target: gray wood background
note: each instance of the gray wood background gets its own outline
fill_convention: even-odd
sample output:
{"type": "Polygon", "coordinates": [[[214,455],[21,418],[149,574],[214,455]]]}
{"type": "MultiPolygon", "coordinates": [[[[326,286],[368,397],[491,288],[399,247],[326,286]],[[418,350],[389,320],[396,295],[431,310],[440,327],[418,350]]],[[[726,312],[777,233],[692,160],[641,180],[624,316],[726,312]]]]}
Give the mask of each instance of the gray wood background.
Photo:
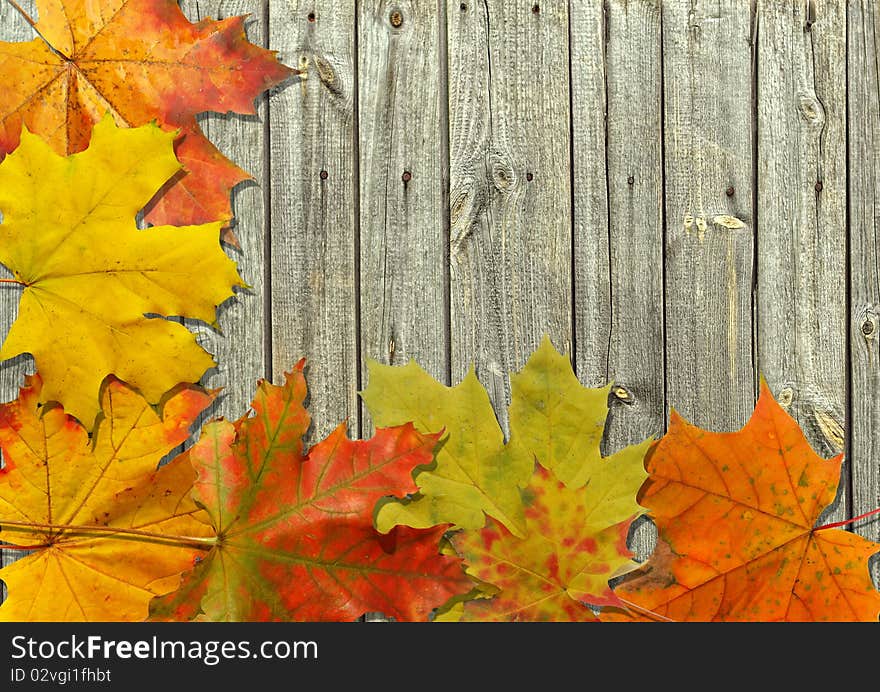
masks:
{"type": "MultiPolygon", "coordinates": [[[[258,0],[183,0],[190,20],[250,13],[248,36],[307,73],[259,99],[259,117],[204,115],[207,136],[256,178],[233,195],[241,251],[229,250],[253,289],[222,308],[222,335],[194,326],[221,365],[203,381],[226,390],[214,413],[236,418],[244,413],[259,376],[278,382],[300,357],[307,357],[314,442],[346,418],[352,436],[369,436],[372,425],[356,393],[366,385],[366,359],[399,364],[413,357],[437,379],[454,385],[473,361],[506,429],[510,371],[519,369],[545,333],[570,354],[580,381],[592,387],[614,382],[605,450],[663,434],[670,408],[709,430],[736,430],[751,415],[761,374],[822,456],[846,452],[841,491],[826,519],[850,518],[880,506],[880,92],[878,84],[879,5],[869,0],[258,0]]],[[[0,40],[27,40],[33,33],[8,4],[0,2],[0,40]]],[[[3,364],[0,396],[12,399],[30,362],[3,364]]],[[[642,521],[633,532],[632,545],[641,558],[651,552],[653,527],[642,521]]],[[[2,334],[15,314],[12,292],[0,291],[2,334]]],[[[851,529],[880,541],[877,517],[851,529]]]]}

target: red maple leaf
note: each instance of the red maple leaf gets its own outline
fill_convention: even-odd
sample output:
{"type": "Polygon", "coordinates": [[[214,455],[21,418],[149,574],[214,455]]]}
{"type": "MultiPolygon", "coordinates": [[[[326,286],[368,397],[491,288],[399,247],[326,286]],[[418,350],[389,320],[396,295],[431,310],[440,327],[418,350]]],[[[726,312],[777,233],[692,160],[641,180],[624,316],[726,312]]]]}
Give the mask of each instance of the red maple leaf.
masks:
{"type": "Polygon", "coordinates": [[[261,381],[252,406],[254,413],[233,423],[219,419],[206,425],[197,444],[186,453],[198,474],[193,498],[206,509],[218,541],[202,562],[183,578],[180,590],[153,602],[153,619],[351,621],[367,612],[379,611],[396,620],[420,621],[451,597],[467,592],[472,587],[457,558],[440,554],[439,542],[448,524],[424,530],[399,527],[387,535],[380,534],[373,525],[373,510],[379,498],[417,491],[411,475],[416,466],[431,463],[438,436],[421,434],[410,424],[377,430],[370,440],[349,441],[343,424],[304,454],[302,439],[311,422],[303,403],[307,393],[302,360],[279,387],[261,381]]]}

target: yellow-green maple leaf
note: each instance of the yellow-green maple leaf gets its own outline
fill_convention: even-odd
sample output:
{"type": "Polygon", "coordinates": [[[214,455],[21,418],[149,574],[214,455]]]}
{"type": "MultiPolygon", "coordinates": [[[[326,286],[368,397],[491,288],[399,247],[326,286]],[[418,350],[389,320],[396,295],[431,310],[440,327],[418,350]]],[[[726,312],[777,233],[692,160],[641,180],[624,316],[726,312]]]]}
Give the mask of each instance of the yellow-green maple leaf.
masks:
{"type": "MultiPolygon", "coordinates": [[[[459,385],[449,388],[437,382],[412,361],[404,366],[386,366],[369,361],[369,382],[362,396],[377,425],[388,426],[412,422],[422,433],[445,431],[433,468],[422,470],[415,479],[421,492],[409,501],[390,500],[380,505],[375,521],[380,532],[399,524],[421,527],[447,522],[460,529],[482,529],[488,514],[519,539],[528,535],[522,492],[532,476],[535,461],[553,472],[571,489],[581,488],[593,478],[611,472],[625,478],[632,492],[614,494],[615,512],[627,517],[641,512],[635,497],[646,476],[643,459],[651,440],[624,449],[606,459],[601,456],[600,445],[608,410],[607,399],[609,388],[585,388],[578,382],[567,356],[557,351],[546,336],[520,372],[511,376],[510,441],[506,443],[485,390],[476,378],[473,367],[459,385]]],[[[599,482],[590,492],[598,492],[612,485],[599,482]]]]}
{"type": "Polygon", "coordinates": [[[573,371],[568,357],[555,350],[546,336],[540,346],[531,356],[521,372],[511,376],[510,445],[520,448],[550,471],[569,488],[577,488],[613,468],[617,474],[625,474],[633,489],[632,495],[616,494],[616,501],[625,503],[622,516],[641,512],[634,496],[647,476],[643,461],[651,440],[626,447],[604,459],[600,450],[608,412],[608,400],[611,384],[596,389],[582,386],[573,371]]]}
{"type": "Polygon", "coordinates": [[[196,382],[215,362],[186,327],[161,316],[181,316],[216,324],[216,307],[233,294],[234,286],[244,286],[234,262],[224,252],[218,239],[225,220],[199,226],[137,228],[136,214],[181,167],[173,152],[174,133],[166,133],[153,124],[131,129],[118,129],[109,116],[95,126],[89,149],[68,157],[58,156],[42,139],[23,130],[20,147],[0,164],[0,260],[23,288],[16,319],[0,349],[0,360],[30,352],[43,379],[42,401],[57,401],[89,429],[100,409],[99,390],[106,376],[112,374],[135,387],[152,403],[179,382],[196,382]]]}
{"type": "Polygon", "coordinates": [[[372,361],[368,362],[369,384],[361,394],[377,426],[388,427],[412,422],[421,433],[446,431],[436,455],[436,468],[421,471],[415,478],[421,493],[411,501],[392,501],[381,504],[376,516],[376,526],[383,534],[399,523],[419,529],[448,522],[459,528],[479,528],[485,523],[485,513],[498,519],[516,535],[523,535],[525,522],[520,490],[531,474],[535,462],[520,449],[507,446],[487,393],[471,368],[464,379],[455,387],[448,387],[438,382],[412,360],[404,366],[385,366],[372,361]]]}

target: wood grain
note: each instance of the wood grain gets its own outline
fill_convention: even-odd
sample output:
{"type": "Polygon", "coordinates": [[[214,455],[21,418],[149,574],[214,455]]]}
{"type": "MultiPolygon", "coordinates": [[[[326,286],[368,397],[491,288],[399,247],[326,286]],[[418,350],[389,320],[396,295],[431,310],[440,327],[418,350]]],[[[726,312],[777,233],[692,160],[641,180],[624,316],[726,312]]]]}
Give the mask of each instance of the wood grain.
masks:
{"type": "Polygon", "coordinates": [[[271,316],[270,344],[272,376],[276,383],[302,358],[307,358],[308,404],[313,423],[308,438],[312,443],[323,438],[343,420],[347,421],[349,434],[358,435],[360,422],[358,399],[359,357],[357,315],[357,231],[358,187],[357,183],[355,9],[353,0],[347,2],[300,0],[289,2],[270,0],[270,49],[277,50],[290,66],[307,71],[303,78],[272,94],[269,102],[270,144],[270,241],[267,248],[270,283],[269,311],[271,316]]]}
{"type": "MultiPolygon", "coordinates": [[[[217,365],[200,380],[208,388],[222,387],[221,396],[203,417],[224,416],[232,421],[246,414],[256,389],[257,380],[268,375],[265,359],[266,322],[264,293],[268,288],[265,273],[264,248],[268,233],[265,206],[269,177],[266,169],[268,124],[266,120],[266,94],[257,99],[257,115],[219,114],[201,114],[199,121],[206,137],[228,158],[254,179],[238,185],[232,193],[234,219],[232,226],[240,247],[223,246],[227,254],[237,262],[239,272],[249,287],[221,306],[218,312],[219,330],[200,324],[191,324],[201,345],[214,356],[217,365]]],[[[232,16],[251,15],[245,27],[249,41],[257,45],[266,46],[268,38],[264,0],[182,0],[181,8],[192,23],[207,18],[218,20],[232,16]]]]}
{"type": "MultiPolygon", "coordinates": [[[[822,455],[846,452],[846,482],[828,520],[855,516],[880,506],[880,140],[879,7],[868,0],[464,0],[182,0],[190,19],[251,13],[247,36],[306,73],[259,99],[258,116],[204,115],[199,118],[210,140],[255,179],[237,188],[232,199],[241,249],[226,248],[252,287],[222,307],[219,332],[190,324],[220,364],[203,382],[226,391],[211,413],[236,418],[244,414],[259,376],[281,383],[284,372],[306,357],[313,444],[345,420],[352,436],[369,437],[373,428],[358,399],[367,358],[400,365],[413,357],[438,380],[455,385],[473,363],[506,432],[510,372],[519,370],[545,333],[570,355],[579,378],[587,387],[613,383],[604,453],[663,432],[671,408],[707,430],[737,430],[751,415],[761,373],[822,455]]],[[[0,365],[0,399],[13,399],[33,361],[25,356],[0,365]]],[[[0,41],[27,40],[34,32],[7,2],[0,0],[0,41]]],[[[638,558],[648,556],[655,540],[649,523],[640,522],[630,538],[638,558]]],[[[0,333],[6,335],[19,299],[12,288],[0,291],[0,333]]],[[[853,530],[880,541],[880,522],[862,521],[853,530]]],[[[880,560],[872,573],[880,585],[880,560]]]]}
{"type": "MultiPolygon", "coordinates": [[[[818,454],[826,458],[844,451],[847,316],[846,299],[846,91],[845,2],[826,1],[810,10],[815,3],[760,1],[757,6],[757,208],[757,363],[776,397],[794,417],[818,454]]],[[[832,515],[833,520],[843,519],[844,506],[832,515]]],[[[841,485],[841,499],[846,495],[845,484],[841,485]]]]}
{"type": "MultiPolygon", "coordinates": [[[[874,1],[859,0],[848,3],[847,55],[849,68],[847,72],[849,174],[849,223],[850,239],[849,254],[850,282],[849,326],[850,416],[847,457],[852,476],[850,516],[856,516],[880,507],[880,365],[880,210],[880,94],[877,56],[880,45],[880,9],[874,1]]],[[[855,524],[853,530],[871,540],[880,541],[880,523],[875,520],[855,524]]],[[[874,583],[880,586],[880,560],[874,559],[873,566],[874,583]]]]}
{"type": "Polygon", "coordinates": [[[558,350],[572,351],[572,242],[570,160],[569,33],[568,3],[557,0],[542,3],[489,1],[448,4],[449,61],[451,345],[452,382],[459,382],[473,362],[479,378],[487,388],[501,423],[506,430],[510,371],[518,371],[546,333],[558,350]]]}
{"type": "MultiPolygon", "coordinates": [[[[607,381],[613,382],[605,444],[607,454],[650,437],[659,438],[665,430],[663,282],[663,174],[661,20],[660,2],[650,0],[635,2],[607,2],[607,81],[608,123],[607,175],[610,213],[609,220],[611,322],[607,381]]],[[[646,557],[653,548],[654,529],[641,520],[634,531],[632,547],[638,556],[646,557]]]]}
{"type": "Polygon", "coordinates": [[[697,425],[716,431],[737,430],[748,420],[754,406],[756,382],[752,352],[752,295],[754,239],[753,210],[753,181],[751,13],[749,3],[736,0],[713,2],[663,2],[664,153],[666,233],[665,250],[666,405],[697,425]]]}
{"type": "MultiPolygon", "coordinates": [[[[360,146],[360,222],[361,283],[360,288],[362,357],[386,364],[403,364],[413,358],[438,381],[448,381],[447,234],[445,219],[446,174],[442,165],[447,136],[444,127],[445,65],[441,64],[439,4],[432,2],[373,0],[360,3],[358,13],[360,94],[359,140],[360,146]]],[[[368,417],[364,412],[363,436],[372,434],[368,417]]]]}

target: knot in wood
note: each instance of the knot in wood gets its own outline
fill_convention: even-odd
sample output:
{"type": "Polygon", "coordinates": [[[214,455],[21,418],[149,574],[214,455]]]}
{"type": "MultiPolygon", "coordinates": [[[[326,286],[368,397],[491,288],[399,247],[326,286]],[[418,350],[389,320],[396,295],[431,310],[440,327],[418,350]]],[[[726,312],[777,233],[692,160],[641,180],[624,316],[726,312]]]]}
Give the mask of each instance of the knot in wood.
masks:
{"type": "Polygon", "coordinates": [[[457,224],[468,203],[469,195],[467,190],[460,190],[451,192],[450,215],[450,223],[453,227],[457,224]]]}
{"type": "Polygon", "coordinates": [[[322,84],[333,94],[337,95],[341,93],[341,87],[334,68],[325,58],[315,55],[313,60],[317,73],[322,84]]]}
{"type": "Polygon", "coordinates": [[[402,13],[398,10],[393,10],[390,15],[389,20],[391,24],[394,28],[398,28],[402,25],[403,21],[403,17],[402,13]]]}
{"type": "Polygon", "coordinates": [[[824,110],[817,98],[813,94],[804,94],[799,95],[798,104],[798,108],[801,118],[812,127],[821,127],[824,123],[825,117],[824,110]]]}
{"type": "Polygon", "coordinates": [[[875,326],[873,320],[868,316],[861,325],[861,333],[866,337],[871,337],[875,330],[875,326]]]}
{"type": "Polygon", "coordinates": [[[611,390],[611,393],[615,399],[627,405],[631,405],[635,402],[633,397],[627,388],[621,385],[614,385],[611,390]]]}
{"type": "Polygon", "coordinates": [[[780,390],[777,397],[777,401],[781,407],[785,409],[789,408],[793,401],[794,395],[793,387],[787,386],[780,390]]]}
{"type": "Polygon", "coordinates": [[[490,154],[490,167],[492,180],[495,187],[501,192],[509,192],[516,184],[516,175],[512,166],[506,158],[497,153],[490,154]]]}

